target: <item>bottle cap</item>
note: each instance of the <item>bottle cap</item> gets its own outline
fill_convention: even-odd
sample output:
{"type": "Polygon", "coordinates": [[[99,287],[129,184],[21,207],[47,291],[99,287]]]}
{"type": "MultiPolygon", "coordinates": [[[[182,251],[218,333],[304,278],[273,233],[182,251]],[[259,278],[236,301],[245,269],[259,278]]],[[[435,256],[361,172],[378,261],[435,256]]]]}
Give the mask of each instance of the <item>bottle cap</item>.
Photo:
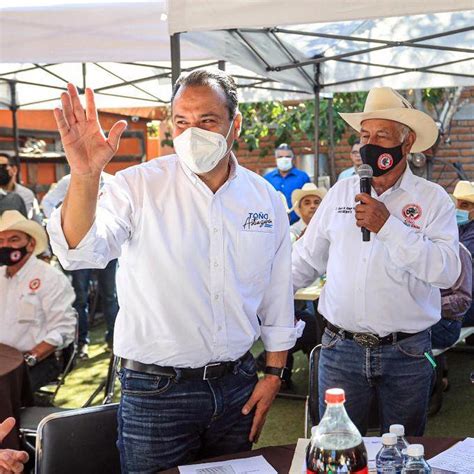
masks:
{"type": "Polygon", "coordinates": [[[389,432],[392,433],[396,434],[398,436],[404,436],[405,434],[404,426],[400,424],[392,424],[391,426],[390,424],[389,432]]]}
{"type": "Polygon", "coordinates": [[[345,393],[343,389],[337,388],[332,388],[334,389],[330,389],[326,390],[325,395],[325,399],[326,403],[344,403],[345,401],[345,393]]]}
{"type": "Polygon", "coordinates": [[[384,433],[382,437],[382,441],[383,445],[388,446],[392,446],[397,444],[397,435],[393,433],[384,433]]]}
{"type": "Polygon", "coordinates": [[[424,455],[424,446],[420,444],[412,444],[407,447],[407,452],[408,456],[415,457],[419,457],[424,455]]]}

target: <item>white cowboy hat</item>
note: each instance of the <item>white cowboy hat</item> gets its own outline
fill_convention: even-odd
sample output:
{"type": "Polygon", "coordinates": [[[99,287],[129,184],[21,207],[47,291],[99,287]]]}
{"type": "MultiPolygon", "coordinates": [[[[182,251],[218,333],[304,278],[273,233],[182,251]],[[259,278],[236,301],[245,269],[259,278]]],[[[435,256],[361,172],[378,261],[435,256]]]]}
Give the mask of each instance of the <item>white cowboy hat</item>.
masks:
{"type": "Polygon", "coordinates": [[[416,109],[403,97],[397,92],[389,87],[383,87],[379,88],[374,88],[370,90],[365,103],[364,112],[358,113],[340,113],[339,115],[355,130],[360,131],[362,122],[371,119],[384,119],[398,122],[405,125],[415,132],[416,139],[410,151],[413,153],[424,151],[428,149],[436,142],[438,135],[438,127],[432,118],[427,114],[416,109]]]}
{"type": "Polygon", "coordinates": [[[301,189],[297,189],[292,192],[291,199],[292,203],[292,207],[290,211],[294,211],[301,218],[299,207],[299,202],[305,197],[310,195],[314,195],[318,196],[323,199],[327,192],[324,188],[319,188],[313,183],[305,183],[301,189]]]}
{"type": "Polygon", "coordinates": [[[474,203],[474,184],[468,181],[459,181],[456,185],[454,190],[453,195],[456,199],[469,202],[474,203]]]}
{"type": "Polygon", "coordinates": [[[33,253],[35,255],[40,254],[46,250],[48,242],[47,234],[41,225],[34,221],[27,219],[19,212],[15,210],[5,210],[0,217],[0,232],[14,230],[23,232],[34,238],[36,243],[33,253]]]}

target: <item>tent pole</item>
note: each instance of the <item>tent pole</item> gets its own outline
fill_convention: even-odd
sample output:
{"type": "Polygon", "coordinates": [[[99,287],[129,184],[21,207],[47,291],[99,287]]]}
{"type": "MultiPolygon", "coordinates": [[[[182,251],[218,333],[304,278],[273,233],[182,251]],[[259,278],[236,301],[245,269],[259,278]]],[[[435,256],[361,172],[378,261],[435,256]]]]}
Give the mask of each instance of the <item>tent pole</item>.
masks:
{"type": "Polygon", "coordinates": [[[319,63],[317,63],[314,68],[314,110],[314,176],[313,180],[317,187],[318,183],[319,173],[319,148],[320,116],[320,93],[321,89],[320,82],[320,78],[321,72],[319,63]]]}
{"type": "Polygon", "coordinates": [[[20,181],[21,175],[20,163],[19,152],[19,131],[17,121],[17,113],[18,107],[16,93],[16,84],[13,80],[8,82],[10,88],[11,102],[10,109],[12,113],[12,120],[13,142],[15,157],[14,156],[15,163],[17,170],[18,181],[20,181]]]}
{"type": "Polygon", "coordinates": [[[180,55],[180,33],[176,33],[171,36],[170,40],[171,54],[171,67],[172,71],[171,72],[172,86],[173,88],[181,72],[180,55]]]}
{"type": "Polygon", "coordinates": [[[219,60],[218,63],[218,69],[222,71],[225,71],[226,62],[223,60],[219,60]]]}
{"type": "Polygon", "coordinates": [[[331,185],[335,183],[336,179],[335,157],[334,136],[334,125],[333,116],[334,112],[333,105],[333,97],[328,98],[328,106],[327,111],[328,117],[329,139],[329,151],[330,165],[331,185]]]}

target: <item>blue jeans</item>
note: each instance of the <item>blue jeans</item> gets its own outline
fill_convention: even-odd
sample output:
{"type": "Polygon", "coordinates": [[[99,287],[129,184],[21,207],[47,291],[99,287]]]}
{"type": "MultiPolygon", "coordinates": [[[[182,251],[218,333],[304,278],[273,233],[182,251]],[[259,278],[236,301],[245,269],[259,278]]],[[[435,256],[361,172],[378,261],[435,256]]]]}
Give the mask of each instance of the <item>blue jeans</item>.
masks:
{"type": "Polygon", "coordinates": [[[434,370],[424,353],[431,352],[431,342],[429,329],[423,332],[390,345],[382,345],[370,349],[362,347],[355,341],[342,338],[340,334],[333,332],[326,328],[322,340],[322,346],[319,363],[319,409],[321,418],[325,410],[324,393],[329,388],[341,388],[345,390],[346,400],[345,407],[349,416],[362,434],[366,433],[370,406],[373,397],[377,397],[381,424],[381,433],[388,433],[390,424],[401,424],[405,426],[405,433],[409,436],[422,436],[425,428],[428,404],[434,370]]]}
{"type": "MultiPolygon", "coordinates": [[[[119,309],[116,292],[116,282],[115,280],[117,261],[116,259],[109,262],[105,269],[97,270],[98,280],[98,291],[101,297],[103,312],[107,327],[106,337],[105,335],[106,342],[112,342],[115,320],[119,309]]],[[[87,344],[89,341],[88,333],[89,329],[88,318],[89,310],[88,306],[90,281],[92,269],[82,269],[69,272],[72,274],[72,285],[76,294],[76,298],[73,305],[78,314],[79,332],[78,336],[79,343],[87,344]]]]}
{"type": "Polygon", "coordinates": [[[432,347],[438,349],[442,349],[447,348],[453,345],[458,339],[460,335],[462,325],[462,321],[458,321],[445,319],[441,318],[431,329],[432,333],[431,337],[432,341],[432,347]]]}
{"type": "Polygon", "coordinates": [[[253,412],[246,416],[241,414],[242,407],[249,398],[257,382],[256,367],[254,357],[249,355],[235,366],[234,372],[214,380],[182,380],[179,374],[174,378],[156,376],[121,368],[119,373],[122,389],[122,393],[118,415],[118,448],[120,452],[122,474],[144,473],[152,473],[208,457],[223,455],[252,449],[248,439],[253,419],[253,412]]]}

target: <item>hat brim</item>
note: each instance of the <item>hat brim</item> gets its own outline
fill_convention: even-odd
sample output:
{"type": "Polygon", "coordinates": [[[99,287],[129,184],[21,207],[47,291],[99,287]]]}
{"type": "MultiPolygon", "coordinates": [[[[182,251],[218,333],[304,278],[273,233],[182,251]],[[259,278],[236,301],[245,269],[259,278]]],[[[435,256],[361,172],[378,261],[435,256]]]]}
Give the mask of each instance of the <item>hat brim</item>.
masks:
{"type": "Polygon", "coordinates": [[[438,128],[432,118],[425,113],[415,109],[403,108],[398,108],[394,109],[385,109],[377,111],[356,113],[339,113],[340,116],[354,129],[360,133],[362,121],[373,119],[381,119],[394,121],[405,125],[415,132],[416,139],[410,151],[413,153],[421,152],[430,148],[436,141],[438,137],[438,128]]]}
{"type": "Polygon", "coordinates": [[[304,191],[301,189],[296,189],[292,194],[292,207],[289,211],[294,211],[300,218],[301,216],[299,209],[299,203],[304,197],[314,195],[312,196],[317,196],[321,198],[321,200],[326,196],[326,192],[319,189],[317,190],[312,190],[304,191]]]}
{"type": "Polygon", "coordinates": [[[44,229],[41,225],[34,221],[28,220],[23,221],[15,223],[7,227],[0,230],[4,231],[8,230],[12,231],[14,230],[18,231],[23,232],[27,234],[35,239],[35,248],[33,252],[34,255],[38,255],[44,252],[47,248],[48,244],[48,240],[47,235],[44,229]]]}
{"type": "Polygon", "coordinates": [[[454,198],[457,200],[465,201],[467,202],[474,203],[474,194],[464,195],[459,195],[453,194],[454,198]]]}

